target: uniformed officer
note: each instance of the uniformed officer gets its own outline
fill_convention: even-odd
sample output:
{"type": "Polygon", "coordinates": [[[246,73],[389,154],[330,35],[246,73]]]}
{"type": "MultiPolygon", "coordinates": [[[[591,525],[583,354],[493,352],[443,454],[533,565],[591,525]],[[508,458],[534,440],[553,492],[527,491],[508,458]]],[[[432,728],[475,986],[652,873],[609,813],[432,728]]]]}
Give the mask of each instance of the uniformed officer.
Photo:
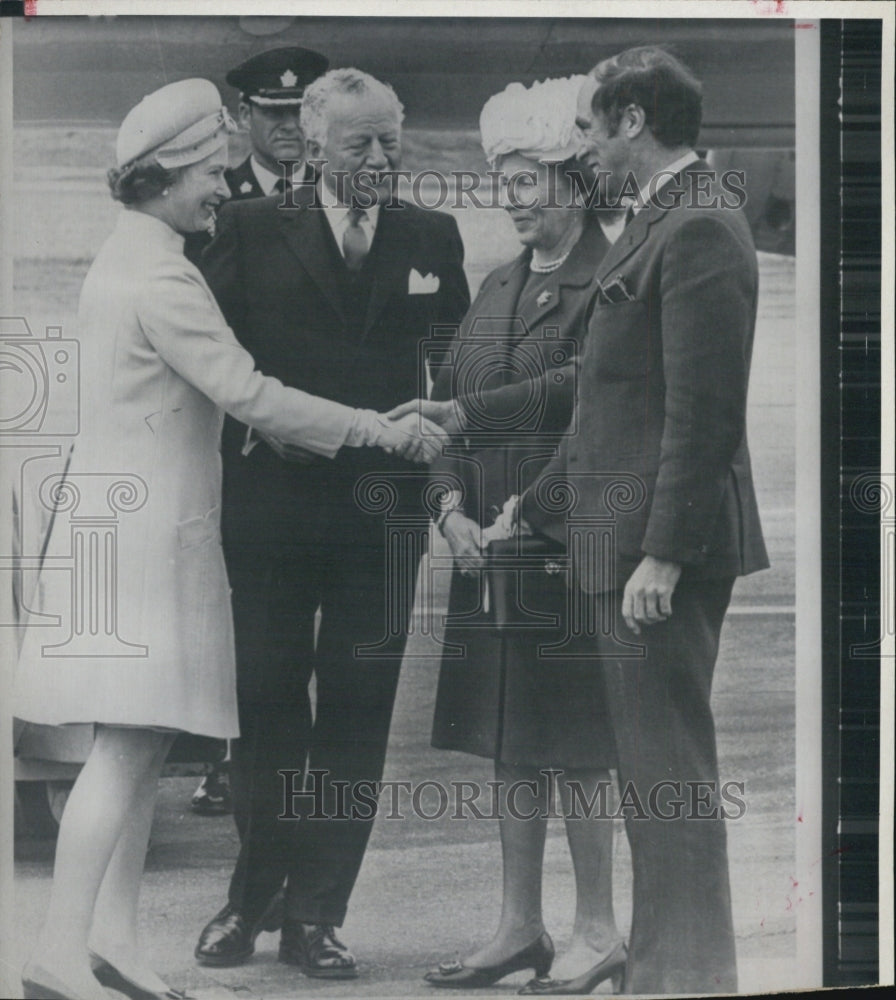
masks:
{"type": "MultiPolygon", "coordinates": [[[[225,175],[233,200],[240,200],[265,196],[285,189],[286,184],[313,183],[315,176],[312,165],[305,163],[305,145],[299,119],[304,88],[328,69],[328,58],[315,51],[295,45],[267,50],[249,58],[226,74],[226,83],[239,90],[238,123],[250,139],[250,154],[238,165],[228,170],[225,175]],[[291,171],[282,161],[291,161],[291,171]]],[[[210,239],[204,232],[187,237],[184,253],[196,263],[210,239]]]]}
{"type": "Polygon", "coordinates": [[[251,144],[251,155],[228,173],[227,179],[234,199],[268,195],[283,187],[284,169],[281,161],[293,161],[292,183],[314,179],[313,169],[304,162],[305,150],[304,137],[298,120],[305,87],[328,69],[328,58],[314,51],[298,47],[283,47],[265,51],[247,60],[226,74],[226,82],[240,91],[238,123],[248,132],[251,144]]]}

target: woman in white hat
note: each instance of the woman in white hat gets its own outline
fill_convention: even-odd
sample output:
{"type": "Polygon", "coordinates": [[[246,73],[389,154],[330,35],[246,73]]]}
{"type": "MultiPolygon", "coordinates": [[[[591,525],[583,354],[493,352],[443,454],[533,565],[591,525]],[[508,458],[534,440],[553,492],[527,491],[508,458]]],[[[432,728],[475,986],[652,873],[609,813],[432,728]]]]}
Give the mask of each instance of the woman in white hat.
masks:
{"type": "Polygon", "coordinates": [[[419,436],[415,417],[398,422],[303,393],[262,375],[229,329],[200,273],[182,254],[184,235],[208,227],[228,191],[224,178],[232,122],[213,83],[195,78],[170,84],[143,99],[126,117],[117,136],[117,167],[108,173],[113,196],[126,206],[85,278],[80,304],[82,426],[63,476],[51,485],[45,555],[17,670],[14,714],[25,720],[43,724],[95,723],[94,745],[68,800],[59,833],[48,917],[22,980],[26,997],[109,1000],[102,983],[134,997],[177,995],[141,960],[136,937],[137,901],[161,766],[177,731],[226,738],[238,736],[233,643],[228,584],[219,538],[221,480],[219,438],[225,411],[286,447],[295,446],[331,458],[344,446],[378,446],[419,461],[430,461],[439,442],[436,427],[419,436]],[[90,526],[88,518],[113,515],[116,534],[90,526]]]}
{"type": "Polygon", "coordinates": [[[512,85],[486,102],[480,117],[481,144],[501,186],[502,202],[524,247],[519,257],[488,274],[458,333],[450,367],[438,373],[432,400],[463,399],[463,437],[430,468],[433,479],[462,485],[437,522],[456,559],[444,639],[447,653],[441,665],[433,726],[433,746],[494,759],[503,863],[503,897],[499,925],[490,940],[462,959],[443,962],[424,977],[434,987],[465,990],[487,987],[513,972],[531,968],[537,976],[521,991],[527,993],[589,993],[602,979],[620,980],[626,952],[615,922],[612,901],[612,824],[606,820],[578,817],[578,792],[592,802],[599,788],[606,790],[615,752],[599,674],[586,645],[546,658],[540,650],[565,644],[568,613],[564,574],[526,573],[524,605],[560,622],[561,627],[495,628],[482,593],[483,544],[507,498],[524,491],[551,457],[573,415],[573,383],[564,373],[584,338],[595,272],[611,242],[603,226],[608,216],[585,205],[594,180],[576,160],[584,139],[575,124],[576,99],[586,76],[512,85]],[[570,947],[554,963],[554,946],[544,926],[541,902],[542,864],[548,814],[564,815],[576,882],[576,910],[570,947]],[[514,390],[521,403],[492,418],[482,400],[502,388],[514,390]],[[551,800],[554,786],[559,797],[557,812],[551,800]]]}

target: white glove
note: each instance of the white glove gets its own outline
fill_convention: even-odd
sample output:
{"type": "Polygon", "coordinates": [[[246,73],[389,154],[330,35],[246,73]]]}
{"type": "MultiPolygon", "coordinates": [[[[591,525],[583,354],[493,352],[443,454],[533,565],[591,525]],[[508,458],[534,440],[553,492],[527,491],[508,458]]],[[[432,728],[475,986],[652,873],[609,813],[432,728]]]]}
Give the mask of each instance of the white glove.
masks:
{"type": "Polygon", "coordinates": [[[524,519],[520,518],[518,510],[520,499],[519,495],[512,495],[504,504],[501,512],[496,518],[493,524],[483,530],[482,535],[484,548],[490,541],[507,539],[513,537],[532,534],[532,529],[524,519]]]}
{"type": "Polygon", "coordinates": [[[416,413],[409,413],[396,420],[390,420],[385,414],[379,414],[372,410],[356,410],[356,415],[346,439],[345,445],[356,447],[365,446],[379,447],[390,454],[394,454],[407,460],[428,464],[441,454],[443,445],[449,440],[446,432],[436,424],[416,413]]]}

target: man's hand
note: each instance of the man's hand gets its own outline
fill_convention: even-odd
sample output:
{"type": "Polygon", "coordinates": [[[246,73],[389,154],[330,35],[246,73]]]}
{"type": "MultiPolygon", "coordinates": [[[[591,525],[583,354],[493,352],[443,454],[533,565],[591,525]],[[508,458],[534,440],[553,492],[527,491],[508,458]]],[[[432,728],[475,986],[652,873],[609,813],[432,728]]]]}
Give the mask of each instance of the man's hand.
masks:
{"type": "Polygon", "coordinates": [[[397,406],[385,415],[394,420],[410,414],[416,414],[439,425],[449,435],[458,435],[461,431],[460,407],[455,400],[448,400],[439,402],[425,399],[414,399],[397,406]]]}
{"type": "Polygon", "coordinates": [[[437,424],[415,413],[409,413],[397,419],[390,419],[386,413],[377,415],[378,430],[375,443],[389,454],[394,454],[409,461],[428,464],[441,455],[443,446],[449,441],[446,432],[437,424]]]}
{"type": "Polygon", "coordinates": [[[291,444],[269,434],[260,431],[256,429],[254,433],[264,440],[279,457],[286,461],[302,464],[310,464],[318,457],[315,453],[300,446],[291,444]]]}
{"type": "Polygon", "coordinates": [[[478,523],[467,517],[461,511],[457,510],[447,514],[442,524],[442,532],[450,547],[456,563],[462,575],[471,577],[485,566],[485,560],[481,552],[481,530],[478,523]]]}
{"type": "Polygon", "coordinates": [[[642,560],[626,584],[623,595],[622,610],[623,618],[630,629],[636,634],[640,634],[640,624],[649,625],[668,619],[672,613],[671,599],[681,573],[681,564],[663,560],[647,555],[642,560]]]}

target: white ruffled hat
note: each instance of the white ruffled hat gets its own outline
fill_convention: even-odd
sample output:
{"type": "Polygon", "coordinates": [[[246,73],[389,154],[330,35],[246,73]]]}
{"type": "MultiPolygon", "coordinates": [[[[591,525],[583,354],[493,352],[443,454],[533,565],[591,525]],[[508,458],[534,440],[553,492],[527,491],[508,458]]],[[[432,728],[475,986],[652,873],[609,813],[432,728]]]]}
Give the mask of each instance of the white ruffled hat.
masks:
{"type": "Polygon", "coordinates": [[[488,162],[493,165],[497,157],[514,152],[540,162],[561,162],[577,154],[584,143],[584,135],[575,123],[577,101],[581,87],[588,78],[584,74],[535,82],[529,89],[520,83],[511,83],[501,92],[490,98],[483,107],[480,117],[481,142],[488,162]]]}
{"type": "Polygon", "coordinates": [[[121,167],[146,154],[152,153],[163,168],[170,169],[190,165],[210,155],[226,143],[228,135],[237,129],[215,86],[210,80],[192,78],[168,84],[144,97],[126,116],[119,129],[116,144],[117,165],[121,167]]]}

